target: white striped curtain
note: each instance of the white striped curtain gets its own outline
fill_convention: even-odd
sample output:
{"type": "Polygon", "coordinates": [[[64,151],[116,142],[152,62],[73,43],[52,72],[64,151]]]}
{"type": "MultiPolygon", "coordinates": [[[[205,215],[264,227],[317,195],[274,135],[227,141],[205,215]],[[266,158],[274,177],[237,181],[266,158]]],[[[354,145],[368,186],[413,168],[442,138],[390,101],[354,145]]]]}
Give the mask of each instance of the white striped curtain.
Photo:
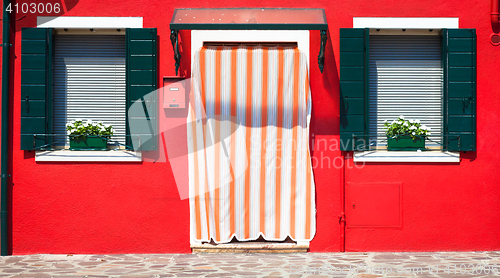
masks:
{"type": "Polygon", "coordinates": [[[226,243],[235,238],[241,241],[255,240],[261,236],[267,240],[284,240],[288,236],[294,240],[302,242],[311,240],[315,233],[315,189],[309,150],[309,125],[311,110],[311,98],[308,77],[306,56],[295,47],[203,47],[195,55],[188,121],[189,176],[191,228],[191,243],[211,242],[226,243]]]}

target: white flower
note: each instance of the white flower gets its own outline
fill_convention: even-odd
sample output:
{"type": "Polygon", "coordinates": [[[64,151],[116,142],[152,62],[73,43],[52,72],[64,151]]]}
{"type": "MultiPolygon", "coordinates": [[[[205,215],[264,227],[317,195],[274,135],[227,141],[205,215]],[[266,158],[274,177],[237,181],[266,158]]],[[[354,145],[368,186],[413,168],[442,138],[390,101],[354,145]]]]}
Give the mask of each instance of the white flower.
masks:
{"type": "Polygon", "coordinates": [[[412,119],[409,120],[410,123],[414,123],[414,120],[412,119]]]}
{"type": "Polygon", "coordinates": [[[404,119],[404,116],[402,115],[400,115],[399,118],[404,119]]]}
{"type": "Polygon", "coordinates": [[[79,118],[78,118],[74,120],[80,122],[83,120],[79,118]]]}
{"type": "Polygon", "coordinates": [[[415,120],[416,123],[420,123],[420,120],[418,119],[415,120]]]}
{"type": "Polygon", "coordinates": [[[404,124],[404,126],[408,126],[408,122],[404,122],[403,126],[404,124]]]}
{"type": "Polygon", "coordinates": [[[414,132],[412,132],[412,135],[416,135],[416,133],[414,132]]]}
{"type": "Polygon", "coordinates": [[[425,130],[429,130],[428,129],[426,125],[422,125],[421,128],[421,129],[425,130]]]}
{"type": "Polygon", "coordinates": [[[416,126],[412,126],[411,125],[410,130],[414,130],[418,128],[416,126]]]}
{"type": "Polygon", "coordinates": [[[110,127],[110,125],[108,124],[104,124],[105,129],[106,128],[110,127]]]}
{"type": "Polygon", "coordinates": [[[431,135],[431,132],[426,133],[429,135],[431,135]]]}
{"type": "Polygon", "coordinates": [[[67,133],[67,135],[70,135],[72,131],[68,130],[67,133]]]}

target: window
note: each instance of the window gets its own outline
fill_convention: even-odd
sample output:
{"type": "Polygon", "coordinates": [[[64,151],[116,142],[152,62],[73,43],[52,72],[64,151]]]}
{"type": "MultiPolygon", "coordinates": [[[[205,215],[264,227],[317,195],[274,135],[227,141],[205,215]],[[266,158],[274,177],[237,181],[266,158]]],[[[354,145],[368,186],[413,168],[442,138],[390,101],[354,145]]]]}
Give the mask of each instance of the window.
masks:
{"type": "Polygon", "coordinates": [[[402,115],[410,119],[419,119],[422,123],[431,128],[430,142],[426,142],[427,146],[438,146],[437,143],[442,143],[442,130],[443,116],[442,112],[443,88],[443,71],[441,53],[441,38],[437,32],[432,32],[438,35],[378,35],[379,31],[374,30],[370,33],[369,48],[369,141],[376,146],[387,146],[384,121],[392,121],[402,115]]]}
{"type": "Polygon", "coordinates": [[[386,119],[401,114],[413,118],[426,119],[433,130],[433,140],[442,143],[442,150],[455,151],[474,151],[476,142],[475,137],[475,99],[476,87],[475,78],[476,56],[475,29],[439,29],[441,35],[432,38],[424,36],[411,37],[393,36],[370,36],[371,32],[378,32],[374,29],[340,29],[340,129],[341,149],[346,151],[371,149],[370,139],[381,140],[385,135],[380,123],[386,119]],[[416,58],[421,51],[426,52],[425,57],[416,58]],[[411,86],[419,82],[425,82],[425,86],[411,86]],[[442,67],[442,84],[441,81],[441,65],[442,67]],[[398,51],[390,51],[393,47],[398,51]],[[387,58],[393,55],[395,59],[387,58]],[[397,88],[393,94],[393,87],[397,88]],[[386,72],[378,72],[379,69],[386,72]],[[408,71],[407,77],[404,71],[408,71]],[[418,98],[413,97],[420,94],[418,98]]]}
{"type": "Polygon", "coordinates": [[[155,94],[150,94],[157,89],[157,81],[156,28],[126,28],[124,36],[91,35],[93,36],[54,35],[54,28],[27,28],[22,30],[21,58],[21,150],[52,149],[57,144],[55,135],[63,133],[65,123],[74,118],[89,118],[111,124],[116,127],[116,140],[129,146],[135,145],[134,140],[141,142],[140,150],[156,150],[155,130],[156,124],[156,101],[155,94]],[[127,111],[136,101],[155,109],[148,109],[148,113],[133,115],[127,111]],[[138,121],[144,124],[145,128],[132,134],[127,127],[138,121]]]}
{"type": "MultiPolygon", "coordinates": [[[[54,116],[53,121],[55,134],[66,134],[66,123],[78,119],[90,119],[112,125],[114,129],[114,136],[110,139],[125,145],[126,104],[125,35],[54,35],[54,81],[53,85],[54,93],[54,116]]],[[[54,136],[54,146],[68,145],[68,136],[54,136]]]]}

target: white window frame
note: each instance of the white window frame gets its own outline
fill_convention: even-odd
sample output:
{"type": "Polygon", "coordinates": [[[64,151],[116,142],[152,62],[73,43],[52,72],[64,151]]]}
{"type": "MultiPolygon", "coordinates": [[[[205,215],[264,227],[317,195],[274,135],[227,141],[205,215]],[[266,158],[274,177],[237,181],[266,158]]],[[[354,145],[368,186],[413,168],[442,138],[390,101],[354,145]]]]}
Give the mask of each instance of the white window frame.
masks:
{"type": "Polygon", "coordinates": [[[37,28],[57,28],[80,29],[85,29],[89,28],[102,29],[127,28],[143,28],[143,17],[91,17],[69,16],[49,17],[51,16],[37,16],[37,28]]]}
{"type": "Polygon", "coordinates": [[[310,46],[309,42],[310,38],[310,34],[309,30],[191,30],[191,60],[194,64],[194,56],[197,50],[203,47],[204,42],[296,42],[298,49],[304,52],[308,62],[307,64],[309,72],[309,66],[310,46]]]}
{"type": "MultiPolygon", "coordinates": [[[[388,29],[408,29],[417,34],[422,29],[429,29],[440,30],[445,28],[450,29],[455,29],[459,28],[459,18],[455,17],[437,17],[433,18],[419,17],[353,17],[353,28],[388,29]]],[[[436,162],[447,163],[460,163],[460,152],[451,152],[439,150],[434,151],[414,152],[396,151],[376,150],[366,151],[354,152],[353,162],[408,162],[413,163],[417,162],[430,163],[436,162]]]]}
{"type": "Polygon", "coordinates": [[[459,28],[459,17],[353,17],[353,28],[365,28],[388,29],[441,29],[445,28],[450,29],[459,28]]]}
{"type": "MultiPolygon", "coordinates": [[[[77,17],[67,16],[55,17],[37,16],[37,28],[75,29],[108,29],[143,28],[143,17],[77,17]]],[[[35,153],[35,161],[46,162],[142,162],[142,153],[139,151],[119,150],[115,151],[111,150],[107,151],[81,151],[59,150],[44,151],[38,150],[35,153]]]]}

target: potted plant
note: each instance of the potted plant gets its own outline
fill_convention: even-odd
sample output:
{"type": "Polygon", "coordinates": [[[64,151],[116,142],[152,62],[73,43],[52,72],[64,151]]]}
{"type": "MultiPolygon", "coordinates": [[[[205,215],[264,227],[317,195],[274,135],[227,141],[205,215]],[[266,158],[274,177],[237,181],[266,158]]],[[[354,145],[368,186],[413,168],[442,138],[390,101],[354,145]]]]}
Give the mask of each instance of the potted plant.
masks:
{"type": "Polygon", "coordinates": [[[112,125],[103,124],[102,122],[93,122],[90,119],[84,122],[82,119],[77,119],[66,124],[67,133],[70,139],[70,150],[107,150],[107,140],[110,139],[114,132],[112,125]]]}
{"type": "Polygon", "coordinates": [[[425,149],[425,140],[430,134],[431,136],[430,128],[420,123],[420,120],[416,119],[416,120],[411,119],[407,120],[403,118],[405,117],[400,115],[398,119],[391,122],[385,121],[384,126],[387,128],[386,133],[388,145],[388,150],[421,150],[425,149]]]}

